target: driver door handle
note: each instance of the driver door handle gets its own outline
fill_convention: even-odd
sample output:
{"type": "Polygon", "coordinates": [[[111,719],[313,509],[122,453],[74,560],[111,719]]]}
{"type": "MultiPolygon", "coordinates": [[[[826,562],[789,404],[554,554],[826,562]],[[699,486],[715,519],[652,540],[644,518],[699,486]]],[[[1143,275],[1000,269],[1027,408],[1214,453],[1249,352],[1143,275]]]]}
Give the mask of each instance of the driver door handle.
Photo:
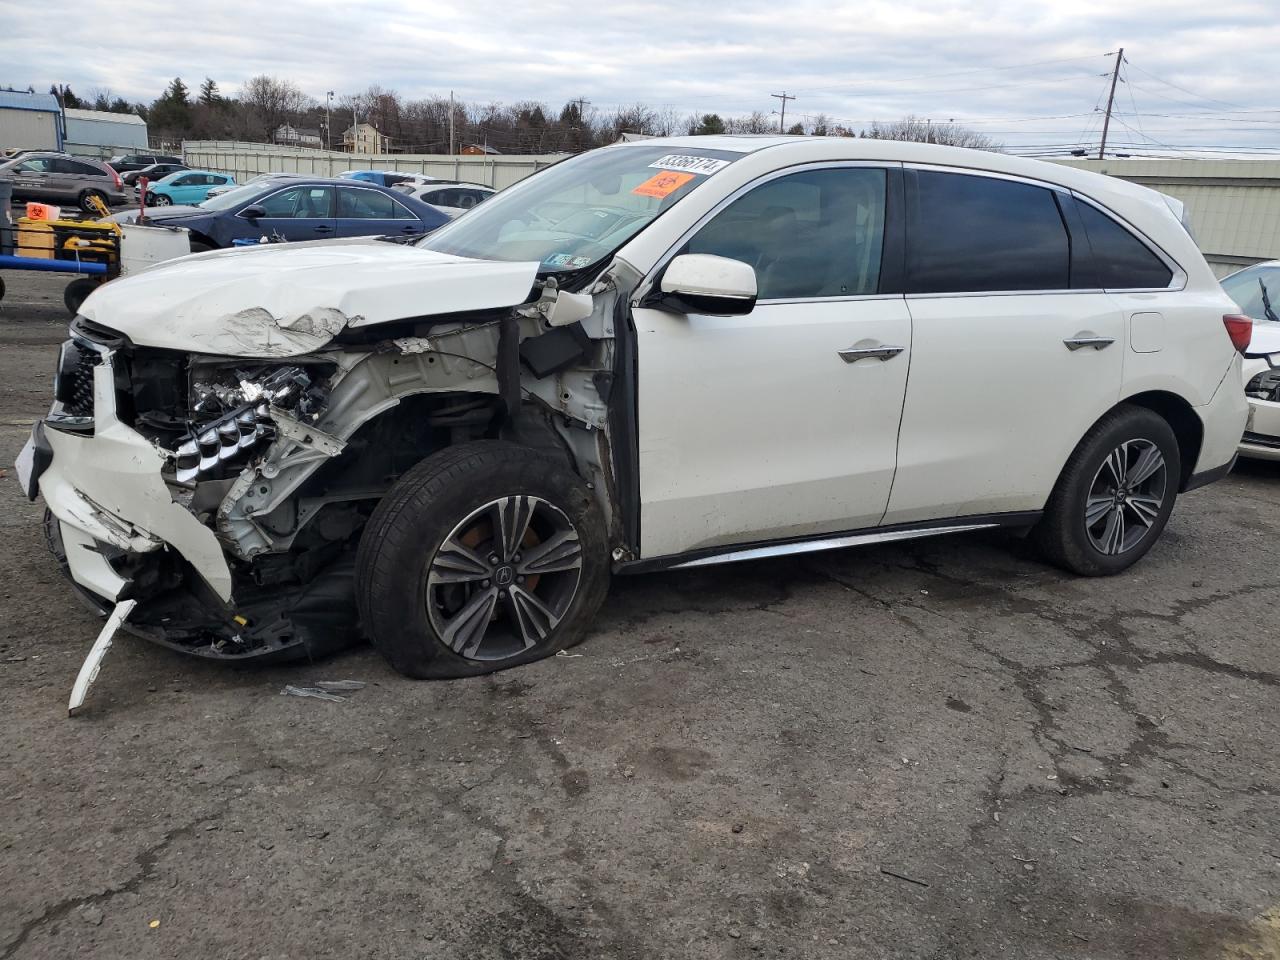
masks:
{"type": "Polygon", "coordinates": [[[1111,337],[1088,335],[1081,334],[1071,338],[1067,338],[1062,341],[1069,351],[1076,351],[1086,347],[1092,347],[1096,350],[1101,350],[1115,342],[1115,338],[1111,337]]]}
{"type": "Polygon", "coordinates": [[[905,347],[899,346],[878,346],[865,348],[851,347],[837,351],[839,357],[847,363],[851,364],[860,360],[873,358],[886,361],[905,351],[905,347]]]}

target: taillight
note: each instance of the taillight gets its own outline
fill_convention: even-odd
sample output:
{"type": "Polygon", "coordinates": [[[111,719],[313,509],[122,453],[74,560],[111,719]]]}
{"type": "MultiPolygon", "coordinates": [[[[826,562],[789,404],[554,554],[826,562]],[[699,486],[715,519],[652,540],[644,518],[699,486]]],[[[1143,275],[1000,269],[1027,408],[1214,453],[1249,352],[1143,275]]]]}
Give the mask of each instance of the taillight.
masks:
{"type": "Polygon", "coordinates": [[[118,172],[113,169],[115,168],[108,167],[112,175],[115,185],[117,189],[123,189],[123,182],[118,172]]]}
{"type": "Polygon", "coordinates": [[[1247,316],[1235,315],[1223,315],[1223,322],[1232,344],[1238,352],[1243,354],[1250,344],[1254,325],[1253,320],[1247,316]]]}

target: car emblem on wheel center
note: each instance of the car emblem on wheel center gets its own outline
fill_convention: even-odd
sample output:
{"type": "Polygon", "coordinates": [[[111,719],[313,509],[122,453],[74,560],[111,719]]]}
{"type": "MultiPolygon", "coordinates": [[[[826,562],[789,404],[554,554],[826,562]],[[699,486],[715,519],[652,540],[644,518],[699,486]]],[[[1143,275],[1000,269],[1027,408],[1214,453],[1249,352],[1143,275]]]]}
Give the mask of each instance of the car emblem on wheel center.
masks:
{"type": "Polygon", "coordinates": [[[506,587],[511,585],[514,580],[514,569],[509,565],[502,565],[495,572],[494,577],[496,584],[501,587],[506,587]]]}

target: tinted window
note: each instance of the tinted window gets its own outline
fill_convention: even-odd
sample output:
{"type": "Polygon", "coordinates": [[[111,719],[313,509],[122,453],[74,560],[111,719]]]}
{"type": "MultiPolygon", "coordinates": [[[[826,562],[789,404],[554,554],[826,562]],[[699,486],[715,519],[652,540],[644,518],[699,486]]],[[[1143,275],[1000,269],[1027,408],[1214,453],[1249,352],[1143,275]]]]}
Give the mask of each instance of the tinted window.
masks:
{"type": "Polygon", "coordinates": [[[908,180],[917,186],[909,202],[907,245],[908,292],[930,293],[1068,289],[1070,285],[1070,243],[1058,205],[1050,190],[1026,184],[970,175],[917,171],[908,173],[908,180]]]}
{"type": "Polygon", "coordinates": [[[17,166],[16,170],[27,173],[39,173],[48,172],[53,169],[53,158],[36,158],[24,160],[17,166]]]}
{"type": "Polygon", "coordinates": [[[878,291],[884,228],[886,171],[868,168],[845,168],[802,172],[768,181],[731,203],[699,231],[681,252],[711,254],[747,262],[756,270],[759,300],[868,295],[878,291]]]}
{"type": "Polygon", "coordinates": [[[332,216],[332,190],[328,187],[299,187],[279,192],[258,202],[265,210],[264,216],[268,218],[318,219],[326,219],[332,216]]]}
{"type": "Polygon", "coordinates": [[[1086,230],[1100,284],[1106,289],[1129,288],[1165,288],[1172,281],[1172,272],[1146,245],[1120,224],[1088,203],[1077,203],[1086,230]]]}

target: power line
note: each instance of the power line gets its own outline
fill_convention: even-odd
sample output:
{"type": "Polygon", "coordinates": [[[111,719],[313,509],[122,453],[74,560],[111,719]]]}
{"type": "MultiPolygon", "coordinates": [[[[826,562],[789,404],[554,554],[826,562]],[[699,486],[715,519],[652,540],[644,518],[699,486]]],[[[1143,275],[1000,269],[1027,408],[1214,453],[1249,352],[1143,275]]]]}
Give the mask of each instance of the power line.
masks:
{"type": "Polygon", "coordinates": [[[809,92],[826,92],[871,84],[887,84],[911,82],[915,80],[941,78],[976,73],[1022,69],[1044,65],[1092,60],[1112,56],[1114,51],[1101,54],[1078,57],[1036,61],[1025,63],[991,67],[984,67],[892,79],[872,79],[829,87],[805,88],[809,92]]]}
{"type": "Polygon", "coordinates": [[[1212,102],[1226,105],[1239,107],[1244,105],[1221,100],[1203,95],[1157,76],[1147,71],[1140,67],[1134,66],[1135,69],[1147,76],[1165,85],[1198,98],[1212,102]]]}

